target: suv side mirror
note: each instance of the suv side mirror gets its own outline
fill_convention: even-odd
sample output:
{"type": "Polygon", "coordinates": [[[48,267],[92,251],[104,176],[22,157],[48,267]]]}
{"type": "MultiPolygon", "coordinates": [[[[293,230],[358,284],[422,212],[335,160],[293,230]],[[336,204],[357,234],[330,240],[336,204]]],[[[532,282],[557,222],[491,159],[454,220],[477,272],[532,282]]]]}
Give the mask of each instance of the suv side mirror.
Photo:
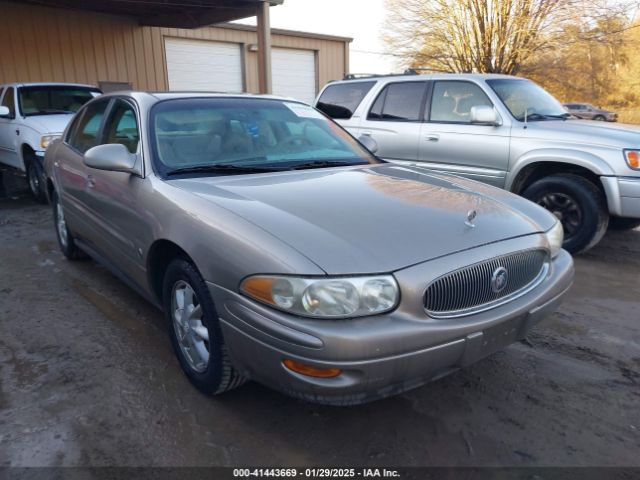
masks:
{"type": "Polygon", "coordinates": [[[376,153],[378,149],[378,145],[377,143],[371,136],[367,135],[361,135],[358,139],[359,142],[368,150],[372,153],[374,154],[376,153]]]}
{"type": "Polygon", "coordinates": [[[100,170],[112,171],[138,174],[141,174],[136,167],[137,159],[137,154],[131,154],[125,146],[121,144],[104,144],[90,148],[84,155],[84,163],[89,167],[100,170]]]}
{"type": "Polygon", "coordinates": [[[501,122],[496,111],[494,107],[489,106],[485,105],[479,105],[477,106],[473,106],[470,111],[470,120],[472,124],[490,125],[495,126],[501,125],[501,122]]]}
{"type": "Polygon", "coordinates": [[[11,117],[10,116],[10,111],[8,107],[4,106],[0,106],[0,117],[7,118],[11,117]]]}

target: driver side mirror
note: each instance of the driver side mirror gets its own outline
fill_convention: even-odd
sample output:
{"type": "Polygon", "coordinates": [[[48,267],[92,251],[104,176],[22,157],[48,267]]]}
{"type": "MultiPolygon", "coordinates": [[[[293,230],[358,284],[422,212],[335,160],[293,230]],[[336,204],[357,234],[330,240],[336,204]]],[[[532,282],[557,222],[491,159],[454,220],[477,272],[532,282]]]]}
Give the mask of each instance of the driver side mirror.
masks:
{"type": "Polygon", "coordinates": [[[84,154],[84,163],[89,167],[100,170],[130,173],[140,175],[141,173],[136,165],[139,157],[135,154],[131,154],[125,146],[121,144],[103,144],[91,148],[84,154]]]}
{"type": "Polygon", "coordinates": [[[5,106],[0,106],[0,117],[5,118],[11,118],[11,113],[9,108],[5,106]]]}
{"type": "Polygon", "coordinates": [[[489,125],[493,126],[497,126],[501,125],[501,122],[496,111],[494,107],[489,106],[485,105],[480,105],[476,106],[473,106],[470,111],[470,120],[472,124],[489,125]]]}
{"type": "Polygon", "coordinates": [[[378,149],[378,145],[377,143],[371,136],[367,135],[361,135],[358,139],[359,142],[368,150],[372,153],[374,154],[376,153],[378,149]]]}

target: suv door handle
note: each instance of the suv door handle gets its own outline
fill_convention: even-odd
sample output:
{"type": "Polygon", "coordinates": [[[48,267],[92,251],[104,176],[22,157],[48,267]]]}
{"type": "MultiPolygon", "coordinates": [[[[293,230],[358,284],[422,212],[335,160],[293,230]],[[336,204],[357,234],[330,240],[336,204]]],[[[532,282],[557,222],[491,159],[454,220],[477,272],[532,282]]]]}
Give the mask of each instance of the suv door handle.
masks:
{"type": "Polygon", "coordinates": [[[372,132],[368,131],[365,131],[361,132],[361,135],[367,136],[371,136],[372,134],[372,132]]]}
{"type": "Polygon", "coordinates": [[[93,176],[92,175],[88,175],[87,178],[87,187],[90,188],[94,188],[95,186],[95,180],[93,176]]]}
{"type": "Polygon", "coordinates": [[[427,140],[432,142],[436,142],[439,141],[439,135],[435,134],[428,134],[426,137],[427,140]]]}

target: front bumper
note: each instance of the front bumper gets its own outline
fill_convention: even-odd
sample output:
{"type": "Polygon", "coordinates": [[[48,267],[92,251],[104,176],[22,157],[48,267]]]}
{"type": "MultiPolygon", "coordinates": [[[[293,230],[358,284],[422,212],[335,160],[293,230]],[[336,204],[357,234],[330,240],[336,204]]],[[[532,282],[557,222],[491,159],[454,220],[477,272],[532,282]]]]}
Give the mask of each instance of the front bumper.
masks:
{"type": "Polygon", "coordinates": [[[427,316],[422,305],[422,294],[427,284],[442,273],[498,255],[523,249],[523,243],[541,243],[541,236],[532,236],[487,246],[421,264],[394,273],[403,294],[399,307],[389,314],[346,320],[319,320],[300,318],[275,311],[242,296],[209,283],[209,287],[215,301],[229,354],[236,368],[245,376],[290,395],[320,403],[345,405],[363,403],[411,389],[472,363],[524,337],[531,328],[555,309],[573,282],[574,271],[571,256],[563,250],[553,262],[547,277],[540,285],[525,295],[491,310],[456,319],[434,319],[427,316]],[[334,378],[313,378],[290,371],[282,363],[286,358],[321,368],[341,368],[342,374],[334,378]]]}
{"type": "Polygon", "coordinates": [[[631,218],[640,218],[640,178],[636,177],[600,177],[606,193],[608,203],[609,211],[612,215],[631,218]]]}

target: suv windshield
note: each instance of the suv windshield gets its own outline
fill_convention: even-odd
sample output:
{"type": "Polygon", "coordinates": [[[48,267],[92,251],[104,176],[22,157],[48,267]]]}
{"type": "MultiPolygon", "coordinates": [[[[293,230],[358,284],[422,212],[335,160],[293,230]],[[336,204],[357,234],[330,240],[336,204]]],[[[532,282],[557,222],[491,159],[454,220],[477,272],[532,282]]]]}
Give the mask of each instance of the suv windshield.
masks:
{"type": "Polygon", "coordinates": [[[494,90],[500,99],[514,117],[519,121],[525,121],[525,115],[528,121],[555,119],[566,119],[571,117],[561,103],[545,90],[536,84],[528,80],[512,79],[494,79],[492,80],[487,80],[488,85],[494,90]]]}
{"type": "Polygon", "coordinates": [[[150,129],[155,166],[161,175],[192,174],[219,174],[256,173],[268,171],[352,165],[373,164],[381,162],[364,148],[339,126],[311,107],[299,103],[268,99],[226,98],[198,98],[161,101],[152,108],[150,122],[150,129]]]}
{"type": "Polygon", "coordinates": [[[20,87],[18,91],[20,110],[25,117],[39,115],[62,114],[73,114],[88,101],[101,94],[100,90],[95,88],[72,86],[39,85],[37,86],[30,86],[20,87]]]}

